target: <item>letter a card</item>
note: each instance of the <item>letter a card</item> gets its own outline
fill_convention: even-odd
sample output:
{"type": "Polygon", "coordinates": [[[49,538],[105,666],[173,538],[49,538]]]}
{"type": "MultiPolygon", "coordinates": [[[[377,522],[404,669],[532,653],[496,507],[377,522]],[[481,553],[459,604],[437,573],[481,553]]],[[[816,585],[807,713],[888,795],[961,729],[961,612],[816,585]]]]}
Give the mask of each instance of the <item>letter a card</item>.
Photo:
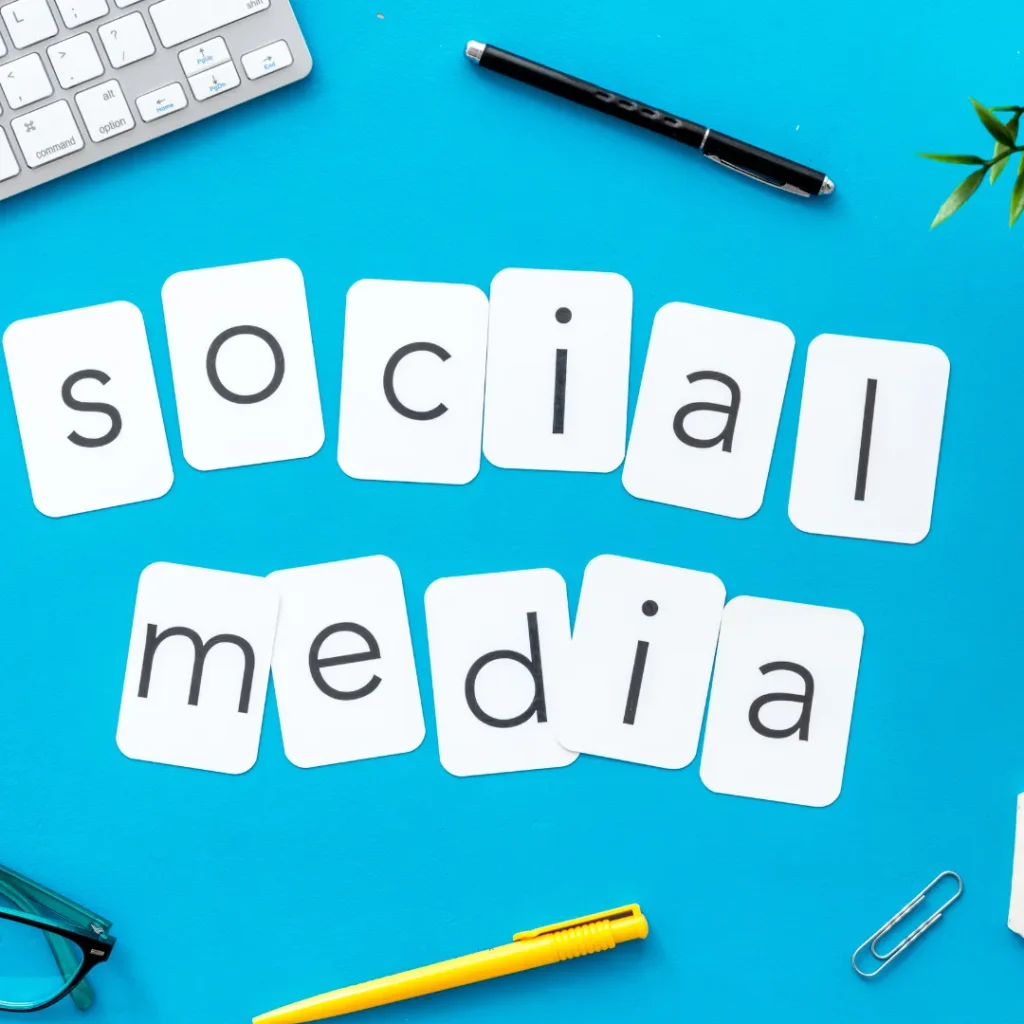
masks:
{"type": "Polygon", "coordinates": [[[725,606],[708,711],[700,773],[704,785],[714,792],[817,807],[825,807],[837,799],[841,791],[863,639],[863,622],[851,611],[739,596],[725,606]]]}
{"type": "Polygon", "coordinates": [[[625,489],[635,497],[735,518],[750,518],[762,506],[795,344],[794,334],[783,323],[677,302],[662,307],[655,317],[622,477],[625,489]]]}
{"type": "Polygon", "coordinates": [[[117,744],[122,753],[134,759],[232,774],[243,774],[255,764],[258,753],[278,609],[278,594],[273,584],[265,578],[157,562],[147,567],[140,576],[117,733],[117,744]]]}
{"type": "Polygon", "coordinates": [[[549,696],[560,684],[568,667],[570,633],[567,593],[563,578],[551,569],[521,571],[439,579],[427,589],[425,602],[440,760],[444,768],[456,777],[569,766],[578,756],[560,745],[550,721],[549,696]]]}

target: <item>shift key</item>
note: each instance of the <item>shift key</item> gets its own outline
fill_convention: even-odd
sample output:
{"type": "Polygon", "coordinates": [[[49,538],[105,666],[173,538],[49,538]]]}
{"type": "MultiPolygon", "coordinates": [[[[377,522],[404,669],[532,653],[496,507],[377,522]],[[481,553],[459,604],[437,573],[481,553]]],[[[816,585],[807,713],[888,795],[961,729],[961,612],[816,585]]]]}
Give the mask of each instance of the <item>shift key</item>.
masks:
{"type": "Polygon", "coordinates": [[[171,48],[191,39],[205,35],[230,24],[269,9],[272,0],[159,0],[148,9],[164,47],[171,48]]]}

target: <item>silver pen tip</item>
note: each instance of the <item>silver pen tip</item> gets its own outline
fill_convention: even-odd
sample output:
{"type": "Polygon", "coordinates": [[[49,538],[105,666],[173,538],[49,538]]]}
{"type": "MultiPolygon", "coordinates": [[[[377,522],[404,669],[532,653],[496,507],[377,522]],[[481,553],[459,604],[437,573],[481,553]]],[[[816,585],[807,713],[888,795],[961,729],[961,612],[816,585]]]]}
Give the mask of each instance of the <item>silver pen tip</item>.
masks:
{"type": "Polygon", "coordinates": [[[465,56],[474,62],[479,63],[485,48],[485,44],[472,40],[466,44],[465,56]]]}
{"type": "Polygon", "coordinates": [[[819,190],[819,195],[829,195],[835,192],[835,183],[827,176],[825,176],[819,190]]]}

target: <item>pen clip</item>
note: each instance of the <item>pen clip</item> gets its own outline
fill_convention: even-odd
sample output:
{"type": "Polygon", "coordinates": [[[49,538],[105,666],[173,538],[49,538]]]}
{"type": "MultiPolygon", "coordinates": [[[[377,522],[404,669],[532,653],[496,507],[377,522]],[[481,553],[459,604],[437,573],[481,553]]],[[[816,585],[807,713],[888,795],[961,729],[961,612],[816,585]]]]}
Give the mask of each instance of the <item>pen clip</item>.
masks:
{"type": "Polygon", "coordinates": [[[738,173],[774,188],[804,197],[810,197],[809,193],[789,183],[784,184],[775,179],[769,178],[730,162],[715,154],[704,152],[706,158],[738,173]]]}
{"type": "Polygon", "coordinates": [[[642,917],[642,913],[638,903],[617,908],[601,913],[587,916],[532,930],[518,933],[513,936],[513,942],[528,940],[563,931],[583,925],[600,922],[642,917]]]}

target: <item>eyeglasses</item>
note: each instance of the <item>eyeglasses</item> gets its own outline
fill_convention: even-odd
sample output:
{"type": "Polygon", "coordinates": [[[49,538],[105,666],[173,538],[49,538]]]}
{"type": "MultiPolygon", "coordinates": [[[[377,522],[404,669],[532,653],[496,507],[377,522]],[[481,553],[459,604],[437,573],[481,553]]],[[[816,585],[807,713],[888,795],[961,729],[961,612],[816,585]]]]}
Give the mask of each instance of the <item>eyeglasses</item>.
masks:
{"type": "Polygon", "coordinates": [[[109,934],[111,923],[77,904],[0,865],[0,1011],[31,1012],[49,1007],[69,994],[79,1011],[91,1007],[95,995],[85,976],[97,965],[108,958],[116,940],[109,934]]]}

